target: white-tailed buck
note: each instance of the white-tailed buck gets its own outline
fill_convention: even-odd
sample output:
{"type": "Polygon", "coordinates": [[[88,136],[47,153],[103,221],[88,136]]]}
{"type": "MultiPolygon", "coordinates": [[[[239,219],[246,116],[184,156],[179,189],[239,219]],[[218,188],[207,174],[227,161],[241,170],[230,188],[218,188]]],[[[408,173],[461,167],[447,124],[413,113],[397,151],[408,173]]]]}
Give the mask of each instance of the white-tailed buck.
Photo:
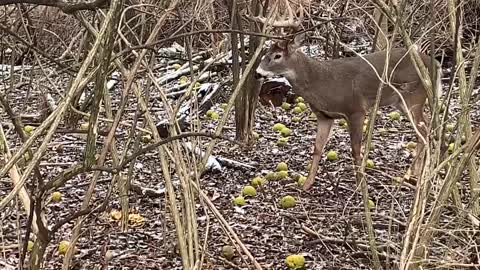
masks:
{"type": "MultiPolygon", "coordinates": [[[[265,77],[278,76],[284,76],[290,83],[294,92],[303,97],[317,117],[317,130],[312,165],[303,189],[309,189],[313,184],[320,160],[332,126],[334,119],[339,118],[346,118],[349,128],[352,152],[356,166],[361,162],[361,147],[364,119],[368,110],[374,106],[380,81],[386,62],[387,53],[383,51],[363,56],[323,61],[319,61],[304,54],[299,48],[305,35],[297,35],[293,41],[280,41],[273,44],[264,56],[255,73],[265,77]]],[[[427,98],[427,94],[406,49],[397,49],[390,50],[387,78],[389,83],[395,87],[401,94],[406,104],[406,108],[402,104],[401,98],[391,86],[385,86],[382,91],[380,106],[392,105],[404,112],[408,109],[413,117],[414,123],[422,135],[426,136],[427,130],[423,110],[427,98]]],[[[419,53],[427,69],[436,71],[436,88],[439,92],[441,88],[441,66],[437,61],[433,68],[429,56],[419,53]]],[[[419,138],[416,152],[420,153],[425,146],[419,138]]],[[[416,172],[416,161],[412,170],[416,172]]]]}

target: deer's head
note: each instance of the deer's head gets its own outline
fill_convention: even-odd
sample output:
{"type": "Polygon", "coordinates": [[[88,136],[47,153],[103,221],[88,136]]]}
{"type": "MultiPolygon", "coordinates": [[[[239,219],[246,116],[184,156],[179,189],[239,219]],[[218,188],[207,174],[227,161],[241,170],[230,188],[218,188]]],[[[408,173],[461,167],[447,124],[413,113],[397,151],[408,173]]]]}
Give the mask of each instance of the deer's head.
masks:
{"type": "Polygon", "coordinates": [[[293,41],[279,41],[274,43],[269,49],[263,57],[256,71],[257,77],[267,77],[280,76],[291,77],[292,74],[294,74],[296,66],[296,59],[299,53],[298,51],[305,37],[305,34],[296,35],[293,41]]]}

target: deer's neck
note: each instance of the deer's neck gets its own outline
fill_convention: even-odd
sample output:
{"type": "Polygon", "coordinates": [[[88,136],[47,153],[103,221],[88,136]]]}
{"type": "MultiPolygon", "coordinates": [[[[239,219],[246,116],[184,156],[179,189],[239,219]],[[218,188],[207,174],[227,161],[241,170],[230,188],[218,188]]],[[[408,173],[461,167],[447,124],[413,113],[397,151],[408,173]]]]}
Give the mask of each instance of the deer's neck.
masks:
{"type": "Polygon", "coordinates": [[[340,83],[339,80],[344,81],[346,78],[339,78],[335,71],[331,66],[331,62],[327,61],[320,62],[302,53],[295,59],[294,67],[290,73],[284,75],[292,86],[292,90],[297,94],[303,97],[307,103],[309,103],[312,109],[317,112],[323,112],[323,113],[336,118],[344,114],[345,108],[345,100],[350,94],[347,88],[337,87],[340,83]],[[343,91],[342,93],[338,93],[337,91],[343,91]]]}
{"type": "Polygon", "coordinates": [[[290,72],[288,72],[283,76],[291,83],[293,91],[305,98],[312,94],[312,89],[316,88],[315,84],[322,81],[326,81],[330,75],[329,69],[320,62],[313,58],[309,57],[303,53],[298,53],[298,56],[294,59],[293,66],[290,72]]]}

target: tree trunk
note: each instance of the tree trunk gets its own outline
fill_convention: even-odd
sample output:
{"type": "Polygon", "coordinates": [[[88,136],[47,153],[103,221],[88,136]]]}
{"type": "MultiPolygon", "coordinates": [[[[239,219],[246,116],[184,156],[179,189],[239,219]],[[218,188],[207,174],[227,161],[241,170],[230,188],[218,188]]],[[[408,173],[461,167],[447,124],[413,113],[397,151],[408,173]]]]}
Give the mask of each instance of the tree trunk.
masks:
{"type": "MultiPolygon", "coordinates": [[[[235,113],[236,135],[236,139],[249,144],[253,130],[255,123],[255,111],[258,99],[260,88],[260,82],[254,78],[254,71],[258,63],[256,64],[248,76],[243,91],[240,93],[235,102],[235,113]]],[[[251,36],[249,44],[249,58],[250,60],[255,51],[261,44],[259,44],[259,38],[251,36]]],[[[250,9],[255,16],[259,14],[259,2],[256,0],[252,0],[250,9]]],[[[251,22],[250,25],[250,31],[255,32],[259,31],[255,23],[251,22]]],[[[240,24],[237,25],[241,28],[240,24]]],[[[241,60],[245,62],[245,59],[241,60]]],[[[259,58],[257,62],[260,62],[259,58]]]]}

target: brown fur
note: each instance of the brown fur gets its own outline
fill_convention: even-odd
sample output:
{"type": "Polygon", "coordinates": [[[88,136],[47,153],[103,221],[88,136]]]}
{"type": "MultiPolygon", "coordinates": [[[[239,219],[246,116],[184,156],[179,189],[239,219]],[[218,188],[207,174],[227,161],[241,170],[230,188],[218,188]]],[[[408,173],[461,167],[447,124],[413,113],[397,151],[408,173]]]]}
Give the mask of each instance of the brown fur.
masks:
{"type": "MultiPolygon", "coordinates": [[[[313,183],[323,149],[328,139],[333,119],[343,117],[347,119],[349,125],[352,149],[352,154],[357,165],[361,162],[361,155],[360,151],[364,118],[368,110],[374,106],[377,92],[380,82],[379,77],[383,72],[386,56],[385,50],[362,57],[355,57],[323,61],[319,61],[306,55],[299,50],[301,36],[292,44],[281,42],[274,44],[262,60],[257,71],[269,75],[281,75],[288,79],[294,91],[308,102],[318,118],[316,139],[312,166],[304,188],[308,189],[313,183]]],[[[400,96],[390,87],[385,86],[382,92],[381,106],[393,105],[403,111],[407,109],[412,113],[415,124],[423,136],[427,136],[423,110],[427,94],[406,49],[397,48],[391,50],[388,72],[388,77],[391,84],[397,88],[405,100],[407,108],[403,108],[400,96]]],[[[419,53],[428,70],[439,70],[439,64],[432,68],[429,56],[419,53]]],[[[420,153],[424,146],[419,139],[417,149],[420,153]]],[[[419,164],[414,164],[414,172],[418,172],[419,164]]],[[[441,82],[437,81],[437,85],[441,82]]]]}

